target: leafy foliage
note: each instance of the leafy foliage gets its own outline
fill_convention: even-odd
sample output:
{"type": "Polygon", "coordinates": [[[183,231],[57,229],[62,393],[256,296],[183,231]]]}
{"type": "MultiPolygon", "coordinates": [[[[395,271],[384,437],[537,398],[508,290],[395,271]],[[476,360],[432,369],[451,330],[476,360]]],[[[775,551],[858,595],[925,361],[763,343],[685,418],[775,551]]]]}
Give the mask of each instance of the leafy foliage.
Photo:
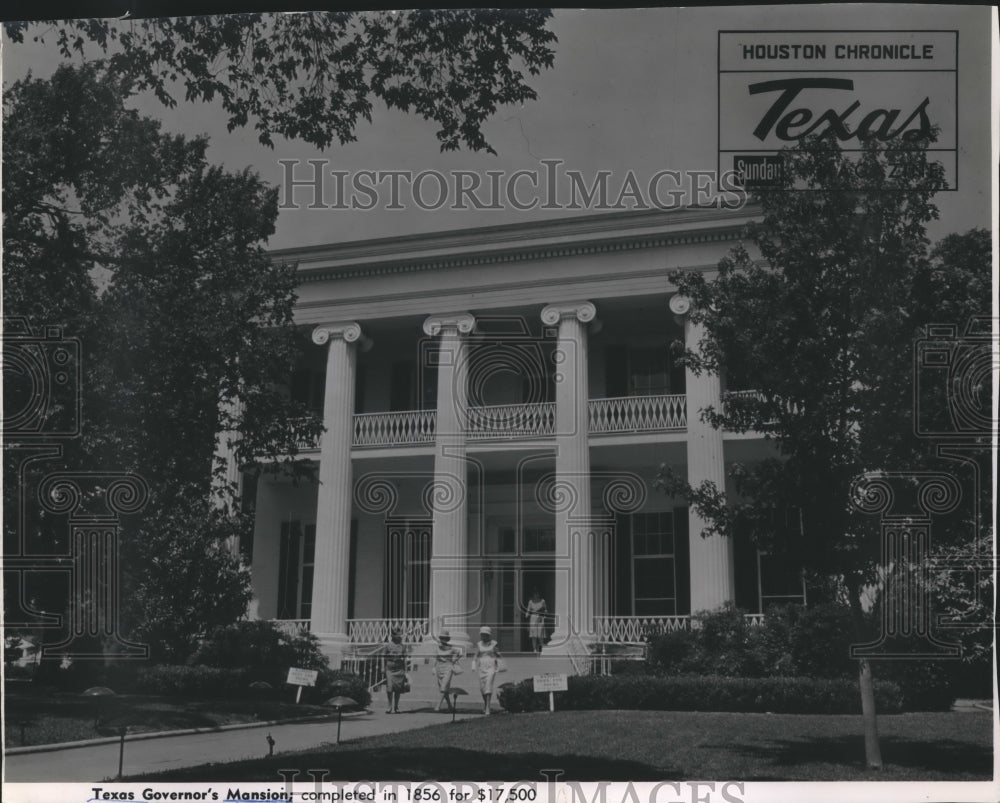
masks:
{"type": "MultiPolygon", "coordinates": [[[[696,676],[580,676],[570,677],[567,692],[555,692],[556,710],[597,710],[602,709],[684,711],[713,711],[834,714],[858,713],[860,709],[854,682],[842,679],[792,678],[747,678],[712,675],[696,676]]],[[[506,684],[500,688],[499,701],[506,710],[514,713],[545,710],[548,705],[547,695],[535,693],[530,679],[517,684],[506,684]]],[[[878,708],[888,714],[903,711],[901,690],[895,683],[883,682],[875,686],[878,708]]]]}
{"type": "MultiPolygon", "coordinates": [[[[709,523],[708,532],[731,535],[741,527],[762,550],[782,554],[807,570],[814,582],[839,577],[856,604],[861,587],[879,581],[880,541],[876,517],[859,514],[849,503],[852,481],[866,472],[942,468],[931,443],[914,435],[914,344],[945,309],[960,326],[972,315],[988,313],[988,295],[978,293],[989,283],[988,239],[983,231],[949,238],[931,254],[924,226],[938,215],[931,198],[943,184],[942,170],[916,142],[903,151],[869,140],[855,164],[831,137],[807,141],[784,155],[785,186],[758,193],[763,219],[748,226],[746,237],[759,253],[741,245],[720,263],[716,279],[697,272],[674,272],[670,277],[693,302],[692,320],[706,328],[703,340],[682,358],[694,371],[723,371],[730,389],[749,388],[757,392],[728,398],[723,409],[707,409],[703,414],[714,426],[763,432],[779,455],[751,464],[737,462],[728,466],[739,502],[709,482],[692,489],[683,477],[663,467],[660,487],[687,499],[709,523]]],[[[952,526],[950,538],[960,538],[961,526],[952,526]]]]}
{"type": "MultiPolygon", "coordinates": [[[[368,12],[339,12],[141,19],[122,24],[107,20],[66,20],[58,27],[57,46],[66,59],[96,49],[103,55],[100,66],[134,92],[151,91],[168,107],[176,106],[177,83],[182,84],[185,101],[219,101],[228,115],[230,130],[252,123],[262,144],[273,145],[274,135],[301,140],[321,148],[354,141],[359,121],[371,121],[374,100],[434,122],[442,151],[465,147],[493,152],[480,128],[499,106],[522,103],[537,97],[525,78],[553,65],[555,36],[544,26],[551,15],[547,10],[452,9],[368,12]]],[[[8,22],[4,28],[13,42],[22,42],[28,23],[8,22]]]]}
{"type": "MultiPolygon", "coordinates": [[[[276,193],[248,170],[232,174],[205,162],[205,141],[163,134],[158,123],[126,108],[123,82],[89,66],[59,68],[47,82],[28,77],[5,92],[3,145],[5,225],[4,313],[24,316],[35,332],[55,323],[81,341],[83,418],[82,435],[66,443],[62,458],[44,463],[45,471],[132,471],[151,487],[146,509],[122,525],[123,598],[132,601],[121,613],[127,637],[152,645],[154,658],[183,659],[204,629],[234,620],[245,611],[250,581],[230,546],[253,523],[241,514],[222,461],[215,459],[217,432],[242,432],[233,444],[237,462],[247,466],[263,455],[289,464],[301,438],[321,432],[322,424],[280,390],[298,354],[300,336],[293,323],[294,266],[272,264],[262,249],[277,215],[276,193]],[[219,506],[210,505],[211,493],[219,495],[219,506]]],[[[65,542],[65,521],[43,516],[31,536],[52,546],[65,542]]],[[[41,592],[40,609],[63,610],[66,592],[52,585],[41,592]]],[[[5,544],[19,538],[17,517],[5,512],[5,544]]],[[[18,508],[17,483],[5,485],[6,511],[18,508]]]]}

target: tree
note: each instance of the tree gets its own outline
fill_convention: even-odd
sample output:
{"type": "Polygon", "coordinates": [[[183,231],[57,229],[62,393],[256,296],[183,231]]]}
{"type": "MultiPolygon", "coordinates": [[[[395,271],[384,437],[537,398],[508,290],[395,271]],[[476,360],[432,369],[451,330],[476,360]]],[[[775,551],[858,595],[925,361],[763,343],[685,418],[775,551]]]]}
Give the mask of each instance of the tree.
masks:
{"type": "MultiPolygon", "coordinates": [[[[729,397],[722,408],[703,412],[715,427],[764,433],[778,454],[752,464],[734,463],[728,468],[739,502],[710,482],[691,488],[683,478],[664,468],[658,481],[665,491],[685,497],[709,523],[707,535],[746,532],[761,550],[783,555],[802,566],[815,585],[836,577],[853,610],[858,642],[866,641],[862,591],[880,580],[879,523],[851,506],[852,483],[864,473],[941,467],[931,443],[914,436],[913,347],[926,325],[939,320],[943,293],[948,314],[962,318],[988,310],[988,295],[978,296],[974,288],[988,286],[989,264],[973,244],[981,238],[946,241],[930,260],[925,225],[938,214],[930,199],[943,184],[941,167],[927,160],[924,142],[884,144],[869,139],[860,155],[850,159],[831,136],[804,141],[784,155],[784,186],[757,192],[763,219],[749,226],[745,236],[756,246],[759,256],[740,246],[721,262],[715,279],[696,273],[673,272],[671,279],[692,301],[692,320],[705,326],[705,338],[681,359],[695,371],[724,372],[729,388],[749,388],[758,392],[729,397]],[[970,254],[964,267],[974,279],[971,288],[953,274],[952,259],[970,254]]],[[[870,766],[880,766],[870,662],[860,659],[859,680],[865,717],[866,757],[870,766]]]]}
{"type": "MultiPolygon", "coordinates": [[[[182,81],[186,100],[220,101],[228,115],[230,130],[252,123],[262,143],[272,146],[274,134],[301,140],[321,148],[353,141],[359,120],[370,121],[374,100],[437,123],[442,151],[462,147],[494,153],[481,132],[482,124],[502,105],[522,103],[538,96],[525,80],[524,71],[533,76],[553,65],[555,36],[544,27],[551,14],[548,10],[448,10],[340,12],[145,19],[121,23],[105,20],[66,20],[57,28],[57,46],[64,57],[87,53],[93,44],[102,55],[101,68],[126,84],[131,92],[152,91],[168,108],[176,105],[174,82],[182,81]]],[[[11,21],[4,26],[12,42],[22,42],[29,23],[11,21]]]]}
{"type": "MultiPolygon", "coordinates": [[[[4,204],[12,219],[5,233],[5,312],[26,317],[37,330],[56,321],[82,342],[83,428],[80,437],[66,443],[59,467],[72,471],[109,470],[138,473],[151,488],[144,515],[122,524],[123,596],[133,602],[122,611],[128,635],[154,645],[158,657],[181,658],[194,636],[212,626],[230,622],[243,613],[249,596],[247,575],[227,546],[251,524],[236,510],[216,510],[209,503],[213,487],[228,498],[235,489],[214,484],[224,468],[214,463],[217,432],[233,429],[245,433],[235,446],[237,461],[250,467],[262,457],[298,468],[291,460],[303,435],[316,436],[322,428],[305,407],[281,392],[298,352],[299,334],[293,322],[295,266],[272,264],[263,250],[277,215],[277,193],[249,171],[230,173],[206,163],[204,140],[162,134],[159,123],[126,109],[122,82],[89,66],[59,68],[49,82],[30,78],[13,85],[5,97],[4,204]]],[[[65,541],[64,524],[51,517],[42,520],[40,533],[51,546],[65,541]]],[[[15,540],[16,519],[5,517],[5,542],[15,540]]],[[[16,483],[7,483],[5,502],[16,509],[16,483]]],[[[51,596],[44,605],[49,610],[63,610],[51,596]]]]}

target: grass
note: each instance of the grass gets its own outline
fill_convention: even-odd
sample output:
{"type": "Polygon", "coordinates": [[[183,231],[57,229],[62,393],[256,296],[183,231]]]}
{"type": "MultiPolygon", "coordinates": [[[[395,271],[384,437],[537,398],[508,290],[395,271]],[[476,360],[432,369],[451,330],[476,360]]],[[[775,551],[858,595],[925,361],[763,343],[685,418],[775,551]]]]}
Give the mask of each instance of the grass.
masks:
{"type": "Polygon", "coordinates": [[[747,714],[627,711],[586,711],[494,716],[347,742],[335,749],[326,748],[231,764],[210,764],[142,777],[180,782],[230,780],[274,782],[280,778],[277,769],[329,769],[331,781],[394,780],[417,782],[427,780],[542,780],[541,769],[563,769],[562,781],[625,780],[643,781],[692,778],[734,778],[757,781],[948,781],[989,780],[992,776],[992,717],[986,712],[913,713],[879,717],[884,770],[878,773],[865,769],[860,716],[747,714]]]}
{"type": "Polygon", "coordinates": [[[331,716],[330,708],[279,701],[227,700],[182,700],[177,698],[141,695],[124,695],[102,698],[89,698],[77,693],[55,692],[28,684],[7,684],[5,693],[6,713],[4,726],[7,747],[48,744],[91,739],[117,734],[116,724],[127,721],[129,733],[137,733],[194,728],[213,728],[231,724],[318,715],[331,716]]]}

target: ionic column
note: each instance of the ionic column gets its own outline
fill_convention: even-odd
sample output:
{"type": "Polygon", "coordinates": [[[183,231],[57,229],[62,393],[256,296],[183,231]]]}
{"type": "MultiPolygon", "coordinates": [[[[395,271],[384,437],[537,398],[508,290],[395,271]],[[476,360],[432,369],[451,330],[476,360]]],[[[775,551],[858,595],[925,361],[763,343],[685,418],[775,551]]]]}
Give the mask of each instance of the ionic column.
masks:
{"type": "MultiPolygon", "coordinates": [[[[212,481],[211,502],[213,506],[226,512],[231,511],[233,502],[240,499],[242,494],[242,475],[236,456],[236,446],[240,438],[240,432],[235,426],[243,412],[243,406],[240,398],[236,394],[222,397],[219,403],[220,417],[224,423],[232,425],[232,428],[221,429],[216,439],[215,456],[212,468],[212,481]],[[222,462],[225,466],[225,474],[216,474],[217,465],[222,462]]],[[[232,536],[228,542],[229,551],[235,559],[240,560],[240,545],[237,536],[232,536]]]]}
{"type": "Polygon", "coordinates": [[[320,484],[318,492],[311,630],[319,637],[322,649],[336,669],[348,639],[346,622],[348,607],[352,489],[351,453],[355,396],[356,342],[361,336],[360,326],[352,321],[317,326],[312,335],[314,343],[328,346],[324,399],[324,424],[326,429],[321,438],[320,461],[320,484]]]}
{"type": "Polygon", "coordinates": [[[467,497],[467,466],[465,458],[465,427],[467,420],[468,365],[465,338],[475,327],[475,318],[467,312],[447,315],[435,315],[426,319],[422,328],[429,337],[438,337],[436,436],[434,459],[434,479],[430,495],[433,519],[431,569],[430,625],[434,634],[444,627],[450,629],[453,644],[469,644],[470,640],[467,630],[468,598],[467,532],[468,528],[467,497]]]}
{"type": "MultiPolygon", "coordinates": [[[[701,420],[701,411],[709,405],[719,411],[721,404],[721,387],[718,374],[703,371],[699,374],[685,368],[686,388],[687,431],[686,448],[688,483],[694,487],[709,479],[722,491],[726,488],[722,431],[701,420]]],[[[733,543],[731,539],[717,535],[701,537],[707,523],[698,515],[693,506],[689,507],[691,613],[717,609],[735,598],[733,543]]],[[[670,310],[683,317],[686,349],[696,351],[704,334],[704,325],[693,323],[688,315],[689,300],[677,294],[670,299],[670,310]]]]}
{"type": "Polygon", "coordinates": [[[570,632],[570,621],[576,634],[586,637],[593,631],[593,591],[590,529],[591,525],[587,340],[587,323],[594,320],[596,313],[594,305],[586,301],[548,305],[541,312],[542,322],[549,326],[558,325],[558,336],[555,354],[556,438],[554,505],[555,515],[555,599],[556,629],[552,638],[553,645],[564,643],[570,632]]]}

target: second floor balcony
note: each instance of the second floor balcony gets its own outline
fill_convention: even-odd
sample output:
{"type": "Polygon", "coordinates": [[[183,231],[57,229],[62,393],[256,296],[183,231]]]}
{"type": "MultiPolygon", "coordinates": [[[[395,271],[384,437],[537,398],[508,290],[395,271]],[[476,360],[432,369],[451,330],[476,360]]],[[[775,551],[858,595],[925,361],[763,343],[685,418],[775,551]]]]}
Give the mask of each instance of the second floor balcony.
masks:
{"type": "MultiPolygon", "coordinates": [[[[687,425],[686,397],[682,394],[665,395],[633,396],[593,399],[588,402],[588,430],[591,435],[685,432],[687,425]]],[[[530,404],[513,404],[470,407],[466,414],[466,437],[469,442],[506,441],[553,438],[556,433],[556,407],[554,401],[530,404]]],[[[370,448],[430,444],[435,443],[437,410],[429,409],[353,414],[353,444],[354,448],[370,448]]],[[[320,444],[314,440],[300,444],[303,451],[318,450],[320,444]]]]}

